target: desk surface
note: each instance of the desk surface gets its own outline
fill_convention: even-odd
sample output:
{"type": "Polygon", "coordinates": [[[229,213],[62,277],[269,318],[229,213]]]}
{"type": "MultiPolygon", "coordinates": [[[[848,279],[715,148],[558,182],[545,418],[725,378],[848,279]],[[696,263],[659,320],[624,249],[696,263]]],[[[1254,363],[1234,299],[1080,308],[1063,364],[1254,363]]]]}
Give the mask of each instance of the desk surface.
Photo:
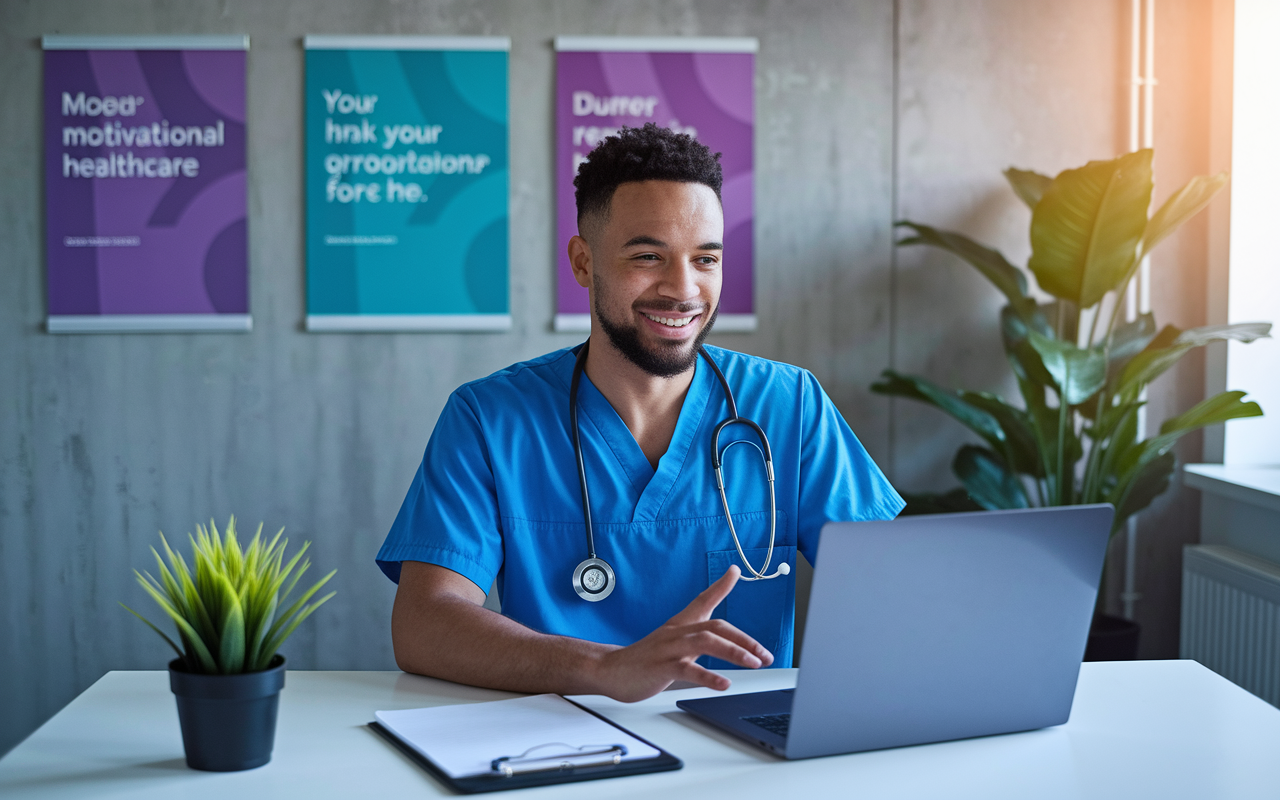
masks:
{"type": "MultiPolygon", "coordinates": [[[[778,798],[799,796],[877,798],[1162,798],[1280,798],[1280,711],[1191,661],[1084,663],[1069,724],[1027,733],[794,762],[783,761],[706,727],[676,709],[676,700],[711,693],[700,689],[673,690],[632,706],[593,696],[578,699],[682,758],[687,766],[676,772],[529,790],[494,797],[549,797],[778,798]]],[[[200,773],[185,768],[176,711],[165,672],[110,672],[0,761],[0,796],[7,798],[122,797],[135,798],[411,798],[443,794],[442,786],[364,727],[375,711],[497,699],[511,695],[392,672],[288,672],[273,760],[263,768],[239,773],[200,773]]],[[[794,669],[730,673],[736,692],[793,686],[794,669]]]]}

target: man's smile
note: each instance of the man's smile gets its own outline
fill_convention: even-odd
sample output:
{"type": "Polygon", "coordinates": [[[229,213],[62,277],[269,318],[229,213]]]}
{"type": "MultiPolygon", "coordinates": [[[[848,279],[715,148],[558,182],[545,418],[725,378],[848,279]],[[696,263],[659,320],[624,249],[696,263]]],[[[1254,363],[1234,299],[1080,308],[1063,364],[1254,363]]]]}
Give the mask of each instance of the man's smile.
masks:
{"type": "Polygon", "coordinates": [[[698,315],[686,317],[669,317],[652,314],[645,312],[640,312],[649,319],[669,327],[678,328],[685,327],[696,319],[698,315]]]}

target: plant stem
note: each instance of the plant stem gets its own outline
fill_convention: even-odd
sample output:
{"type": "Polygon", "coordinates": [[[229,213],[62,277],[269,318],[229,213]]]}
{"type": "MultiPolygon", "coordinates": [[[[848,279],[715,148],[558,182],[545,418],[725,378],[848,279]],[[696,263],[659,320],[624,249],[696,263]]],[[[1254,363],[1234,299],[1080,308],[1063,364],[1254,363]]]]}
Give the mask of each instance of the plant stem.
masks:
{"type": "MultiPolygon", "coordinates": [[[[1082,502],[1089,503],[1097,487],[1100,476],[1096,475],[1098,464],[1098,457],[1102,448],[1102,441],[1098,438],[1090,436],[1092,442],[1086,465],[1082,502]]],[[[1094,420],[1090,430],[1096,433],[1101,424],[1104,411],[1111,404],[1108,394],[1109,376],[1107,376],[1098,392],[1098,398],[1094,420]]],[[[1114,316],[1106,332],[1103,355],[1105,368],[1109,371],[1109,359],[1113,336],[1114,316]]],[[[1117,306],[1121,297],[1116,297],[1117,306]]],[[[1090,334],[1092,342],[1093,330],[1090,334]]],[[[1102,309],[1099,308],[1099,317],[1102,309]]]]}
{"type": "MultiPolygon", "coordinates": [[[[1102,314],[1102,308],[1101,301],[1099,301],[1092,319],[1088,339],[1086,342],[1086,348],[1092,348],[1098,321],[1102,314]]],[[[1119,302],[1119,298],[1117,298],[1117,303],[1119,302]]]]}
{"type": "MultiPolygon", "coordinates": [[[[1065,454],[1065,432],[1069,409],[1064,394],[1059,393],[1058,448],[1058,468],[1057,473],[1058,505],[1067,505],[1066,461],[1065,454]]],[[[1069,371],[1067,377],[1069,382],[1070,376],[1069,371]]]]}
{"type": "MultiPolygon", "coordinates": [[[[1109,373],[1110,363],[1110,352],[1114,336],[1114,329],[1127,287],[1134,277],[1136,266],[1141,261],[1135,261],[1135,267],[1131,268],[1124,281],[1115,291],[1115,301],[1107,326],[1104,344],[1104,367],[1109,373]]],[[[1083,502],[1089,502],[1098,489],[1102,476],[1095,474],[1100,470],[1101,440],[1093,437],[1086,468],[1083,502]]],[[[1095,432],[1101,422],[1104,410],[1111,406],[1111,398],[1108,393],[1110,382],[1108,373],[1098,393],[1098,403],[1093,425],[1095,432]]],[[[1091,345],[1093,333],[1091,328],[1090,339],[1091,345]]],[[[1100,304],[1098,316],[1102,315],[1100,304]]]]}

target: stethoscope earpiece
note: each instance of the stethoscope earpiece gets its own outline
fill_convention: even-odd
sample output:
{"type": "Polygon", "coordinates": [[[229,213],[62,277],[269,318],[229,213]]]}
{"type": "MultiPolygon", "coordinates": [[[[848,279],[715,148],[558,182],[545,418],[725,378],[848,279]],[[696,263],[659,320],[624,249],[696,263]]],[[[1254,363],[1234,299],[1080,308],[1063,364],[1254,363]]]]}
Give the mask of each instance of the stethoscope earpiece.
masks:
{"type": "MultiPolygon", "coordinates": [[[[786,562],[780,563],[772,574],[766,574],[772,559],[776,529],[776,498],[770,445],[762,428],[755,422],[738,415],[735,399],[722,371],[700,346],[698,351],[711,367],[725,393],[730,415],[716,426],[712,434],[711,451],[712,463],[718,490],[735,547],[746,570],[740,579],[746,581],[767,580],[788,575],[791,569],[786,562]],[[735,444],[747,444],[755,448],[763,458],[769,490],[770,510],[770,528],[768,548],[762,567],[758,570],[750,564],[740,543],[729,507],[722,470],[723,454],[735,444]],[[721,430],[733,424],[745,425],[756,434],[759,444],[746,440],[731,441],[722,449],[718,446],[721,430]]],[[[616,584],[615,574],[607,562],[597,557],[595,550],[589,496],[581,447],[577,413],[577,394],[581,376],[584,371],[589,343],[584,343],[577,354],[570,384],[570,417],[571,437],[578,471],[589,556],[574,569],[572,582],[575,593],[588,602],[598,602],[611,594],[616,584]]]]}

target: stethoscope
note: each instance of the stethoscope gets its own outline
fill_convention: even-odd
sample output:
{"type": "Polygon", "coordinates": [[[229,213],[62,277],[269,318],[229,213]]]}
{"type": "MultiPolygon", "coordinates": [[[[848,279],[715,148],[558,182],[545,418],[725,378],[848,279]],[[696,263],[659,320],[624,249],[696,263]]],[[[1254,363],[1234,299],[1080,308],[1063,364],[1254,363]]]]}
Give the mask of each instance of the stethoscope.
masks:
{"type": "MultiPolygon", "coordinates": [[[[790,567],[784,560],[772,574],[766,574],[773,555],[776,527],[776,504],[771,449],[763,429],[753,421],[739,416],[734,396],[722,372],[701,345],[697,350],[710,366],[722,387],[729,407],[729,415],[714,428],[711,441],[711,456],[717,487],[723,506],[726,520],[739,556],[748,573],[740,579],[745,581],[766,580],[790,574],[790,567]],[[769,492],[770,514],[769,544],[763,566],[758,571],[749,562],[741,545],[728,503],[722,469],[723,455],[736,444],[746,444],[756,448],[764,462],[769,492]],[[744,424],[756,434],[759,444],[746,439],[733,440],[720,449],[719,438],[722,431],[732,424],[744,424]]],[[[574,591],[584,600],[597,602],[609,597],[616,585],[615,573],[608,563],[596,555],[588,489],[580,440],[577,401],[578,388],[587,358],[588,343],[584,343],[577,355],[571,379],[569,404],[571,435],[578,473],[589,556],[575,568],[572,579],[574,591]]]]}

